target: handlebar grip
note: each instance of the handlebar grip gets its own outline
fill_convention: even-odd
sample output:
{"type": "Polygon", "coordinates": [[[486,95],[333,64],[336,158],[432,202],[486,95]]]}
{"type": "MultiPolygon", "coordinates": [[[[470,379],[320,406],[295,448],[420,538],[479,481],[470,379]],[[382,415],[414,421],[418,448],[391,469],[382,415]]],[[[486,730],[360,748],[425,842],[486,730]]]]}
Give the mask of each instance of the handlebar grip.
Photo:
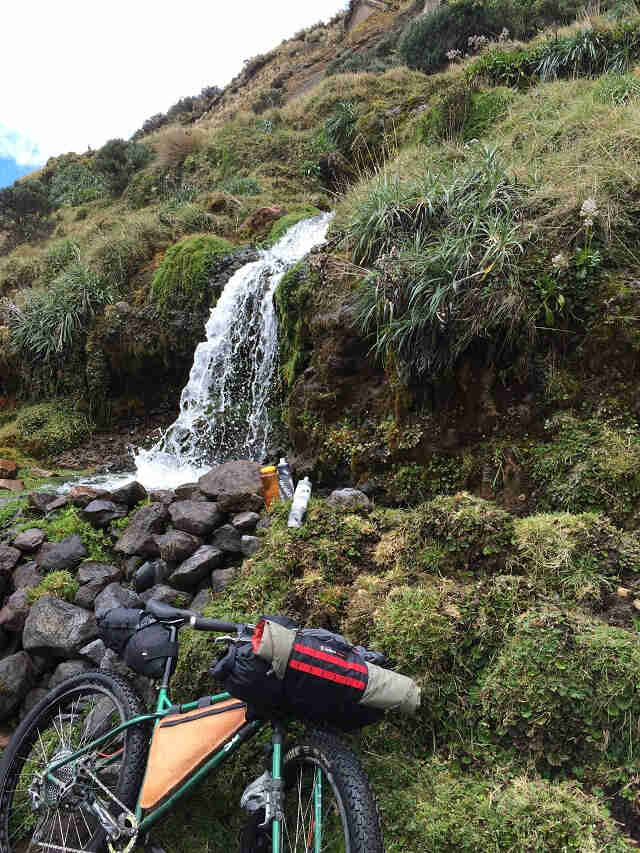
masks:
{"type": "Polygon", "coordinates": [[[239,626],[236,623],[223,621],[215,619],[200,617],[196,617],[194,621],[191,622],[191,627],[197,630],[222,632],[236,634],[239,626]]]}

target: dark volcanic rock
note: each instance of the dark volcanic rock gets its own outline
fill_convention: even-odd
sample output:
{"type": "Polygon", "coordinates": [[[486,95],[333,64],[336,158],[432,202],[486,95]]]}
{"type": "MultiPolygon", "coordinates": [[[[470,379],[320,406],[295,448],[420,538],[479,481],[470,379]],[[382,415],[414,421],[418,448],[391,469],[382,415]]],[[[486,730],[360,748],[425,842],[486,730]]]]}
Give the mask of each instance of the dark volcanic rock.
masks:
{"type": "Polygon", "coordinates": [[[201,490],[198,483],[190,483],[188,484],[183,484],[175,489],[175,496],[178,501],[193,501],[200,502],[210,500],[201,490]]]}
{"type": "Polygon", "coordinates": [[[23,645],[26,651],[50,657],[67,658],[72,657],[91,640],[97,638],[97,628],[94,616],[81,608],[49,595],[44,595],[33,604],[27,618],[23,633],[23,645]]]}
{"type": "Polygon", "coordinates": [[[246,557],[252,556],[254,554],[261,548],[262,540],[258,537],[244,534],[241,538],[241,548],[242,554],[246,557]]]}
{"type": "Polygon", "coordinates": [[[224,559],[224,552],[215,546],[203,545],[193,555],[179,566],[169,577],[169,584],[180,589],[191,589],[195,587],[213,570],[221,567],[224,559]]]}
{"type": "Polygon", "coordinates": [[[119,568],[112,565],[93,562],[85,562],[79,567],[76,578],[81,585],[75,597],[75,604],[87,608],[91,608],[98,594],[109,584],[120,580],[122,574],[119,568]]]}
{"type": "Polygon", "coordinates": [[[163,504],[167,506],[171,504],[176,498],[175,493],[171,490],[155,490],[151,492],[150,491],[149,496],[152,502],[157,502],[163,504]]]}
{"type": "Polygon", "coordinates": [[[48,688],[51,690],[63,681],[74,676],[82,674],[94,668],[93,666],[82,660],[72,660],[60,663],[55,669],[48,682],[48,688]]]}
{"type": "Polygon", "coordinates": [[[135,514],[131,523],[118,540],[114,547],[115,551],[126,556],[138,555],[155,557],[159,555],[159,549],[154,535],[162,533],[169,518],[169,514],[166,506],[159,503],[153,503],[142,507],[135,514]]]}
{"type": "Polygon", "coordinates": [[[15,591],[9,598],[4,606],[0,611],[0,626],[6,631],[13,633],[19,633],[23,630],[26,619],[31,606],[29,600],[27,588],[22,588],[15,591]]]}
{"type": "Polygon", "coordinates": [[[165,560],[160,559],[146,562],[136,570],[133,581],[134,589],[139,593],[143,592],[155,585],[163,582],[166,580],[170,570],[165,560]]]}
{"type": "Polygon", "coordinates": [[[260,514],[253,512],[242,512],[233,516],[231,523],[236,529],[242,533],[251,533],[255,530],[257,525],[260,520],[260,514]]]}
{"type": "Polygon", "coordinates": [[[100,639],[96,639],[79,650],[79,655],[83,657],[87,658],[97,666],[99,666],[107,650],[104,642],[100,639]]]}
{"type": "Polygon", "coordinates": [[[76,534],[56,543],[45,543],[40,550],[38,554],[37,559],[39,566],[47,571],[55,571],[75,568],[87,555],[87,551],[80,536],[76,534]]]}
{"type": "Polygon", "coordinates": [[[9,573],[16,566],[22,555],[21,551],[19,549],[6,545],[0,544],[0,573],[9,573]]]}
{"type": "Polygon", "coordinates": [[[343,488],[345,489],[334,490],[327,499],[327,504],[339,508],[350,509],[370,510],[372,505],[366,494],[358,489],[350,488],[343,488]]]}
{"type": "Polygon", "coordinates": [[[52,493],[40,492],[33,492],[29,494],[29,505],[31,508],[44,515],[47,511],[47,506],[57,499],[57,495],[52,493]]]}
{"type": "Polygon", "coordinates": [[[39,702],[49,693],[49,689],[37,687],[28,692],[22,704],[20,711],[20,718],[22,718],[39,702]]]}
{"type": "Polygon", "coordinates": [[[196,613],[201,614],[206,606],[212,603],[213,599],[210,587],[208,587],[199,591],[191,603],[189,609],[196,613]]]}
{"type": "Polygon", "coordinates": [[[169,511],[174,527],[179,530],[198,536],[203,537],[210,533],[217,527],[221,525],[224,518],[215,502],[185,500],[176,502],[169,507],[169,511]]]}
{"type": "Polygon", "coordinates": [[[5,720],[16,710],[33,685],[36,676],[31,658],[25,651],[21,651],[0,661],[0,719],[5,720]]]}
{"type": "Polygon", "coordinates": [[[114,502],[124,504],[130,508],[147,498],[147,491],[138,481],[134,481],[112,491],[112,498],[114,502]]]}
{"type": "Polygon", "coordinates": [[[128,514],[129,509],[127,505],[122,503],[117,503],[107,500],[93,500],[82,511],[83,518],[89,522],[94,527],[98,529],[102,529],[107,527],[109,523],[117,519],[122,518],[128,514]]]}
{"type": "Polygon", "coordinates": [[[111,493],[105,490],[84,486],[78,485],[72,487],[69,493],[69,499],[74,506],[82,508],[85,507],[94,500],[111,500],[111,493]]]}
{"type": "Polygon", "coordinates": [[[202,539],[180,530],[169,530],[164,535],[156,536],[156,540],[160,553],[161,558],[167,562],[173,564],[180,563],[193,554],[202,544],[202,539]]]}
{"type": "Polygon", "coordinates": [[[13,585],[16,590],[24,587],[29,588],[36,587],[42,581],[43,577],[42,573],[38,570],[36,562],[32,561],[21,565],[16,568],[13,573],[13,585]]]}
{"type": "Polygon", "coordinates": [[[18,534],[12,543],[14,547],[25,553],[31,553],[38,550],[45,540],[47,535],[41,530],[36,528],[32,528],[18,534]]]}
{"type": "Polygon", "coordinates": [[[67,496],[63,495],[57,497],[46,506],[46,513],[48,514],[56,511],[62,508],[68,504],[69,500],[67,496]]]}
{"type": "Polygon", "coordinates": [[[237,573],[237,569],[230,567],[230,568],[214,570],[211,574],[211,590],[214,595],[224,590],[233,580],[237,573]]]}
{"type": "Polygon", "coordinates": [[[241,535],[237,529],[231,525],[228,524],[221,527],[216,531],[211,543],[221,550],[226,553],[237,554],[241,553],[241,535]]]}
{"type": "Polygon", "coordinates": [[[141,597],[145,603],[151,600],[156,600],[177,607],[184,607],[185,598],[185,594],[169,586],[163,584],[159,584],[142,593],[141,597]]]}
{"type": "Polygon", "coordinates": [[[260,476],[260,464],[247,460],[237,460],[221,464],[200,478],[199,482],[200,488],[205,495],[217,502],[221,511],[228,512],[260,511],[264,506],[260,476]]]}
{"type": "Polygon", "coordinates": [[[114,607],[137,608],[142,606],[142,602],[138,595],[131,590],[122,586],[117,583],[111,583],[95,598],[94,606],[96,619],[114,607]]]}

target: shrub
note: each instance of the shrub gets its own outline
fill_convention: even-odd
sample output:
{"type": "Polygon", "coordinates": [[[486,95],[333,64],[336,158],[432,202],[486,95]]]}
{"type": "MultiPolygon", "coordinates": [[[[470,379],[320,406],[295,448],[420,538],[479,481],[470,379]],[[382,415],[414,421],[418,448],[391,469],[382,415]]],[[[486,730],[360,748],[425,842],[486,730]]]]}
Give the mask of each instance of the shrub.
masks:
{"type": "Polygon", "coordinates": [[[51,245],[44,255],[44,268],[42,276],[45,282],[50,283],[64,270],[74,261],[79,261],[79,247],[70,240],[64,240],[64,241],[51,245]]]}
{"type": "Polygon", "coordinates": [[[637,672],[640,661],[640,647],[632,632],[607,626],[586,617],[560,611],[539,609],[522,617],[515,634],[490,666],[481,684],[481,697],[486,724],[503,740],[527,750],[544,764],[557,766],[603,759],[614,766],[636,755],[638,734],[634,721],[640,713],[640,698],[636,689],[637,672]]]}
{"type": "Polygon", "coordinates": [[[52,208],[48,193],[44,184],[39,179],[29,179],[14,183],[13,185],[0,190],[0,228],[12,232],[16,240],[28,240],[42,233],[52,208]]]}
{"type": "Polygon", "coordinates": [[[235,177],[225,181],[222,185],[222,189],[226,192],[234,196],[252,196],[261,194],[262,190],[257,182],[254,178],[246,177],[235,177]]]}
{"type": "Polygon", "coordinates": [[[3,259],[2,266],[0,266],[0,292],[8,292],[16,290],[21,290],[34,284],[36,280],[42,273],[42,255],[21,257],[14,253],[10,257],[3,259]]]}
{"type": "Polygon", "coordinates": [[[121,139],[112,139],[99,149],[94,158],[94,168],[104,179],[111,192],[115,196],[120,196],[126,187],[132,175],[148,164],[153,155],[149,146],[121,139]]]}
{"type": "Polygon", "coordinates": [[[76,206],[102,198],[107,195],[107,188],[105,180],[102,175],[98,174],[89,164],[82,162],[72,162],[57,170],[54,174],[49,185],[49,194],[53,205],[57,207],[65,205],[76,206]]]}
{"type": "Polygon", "coordinates": [[[68,570],[52,571],[35,587],[28,590],[28,602],[33,603],[45,595],[51,595],[55,597],[72,603],[79,588],[79,584],[68,570]]]}
{"type": "Polygon", "coordinates": [[[152,286],[152,299],[161,312],[172,310],[200,310],[208,305],[211,297],[208,287],[208,281],[214,269],[219,256],[229,254],[234,248],[232,244],[222,238],[212,235],[187,237],[169,248],[160,266],[154,276],[152,286]]]}
{"type": "Polygon", "coordinates": [[[180,127],[173,127],[168,129],[153,143],[158,157],[158,169],[163,170],[176,170],[180,168],[188,156],[200,148],[202,143],[201,133],[180,127]]]}
{"type": "Polygon", "coordinates": [[[466,141],[479,138],[491,131],[496,123],[505,115],[508,105],[513,99],[513,93],[507,89],[483,91],[475,91],[464,80],[433,99],[429,110],[418,122],[418,137],[420,141],[431,142],[435,139],[450,139],[459,138],[466,141]]]}
{"type": "Polygon", "coordinates": [[[625,104],[631,100],[640,96],[640,80],[632,74],[621,74],[612,72],[603,76],[599,83],[596,96],[603,103],[618,106],[625,104]]]}
{"type": "Polygon", "coordinates": [[[18,447],[38,457],[47,456],[78,446],[90,437],[92,430],[92,424],[86,415],[76,410],[72,401],[63,399],[41,403],[21,409],[17,416],[15,424],[18,447]]]}
{"type": "Polygon", "coordinates": [[[252,109],[254,113],[259,114],[265,112],[265,110],[278,107],[282,105],[283,94],[281,88],[271,88],[261,91],[259,95],[252,103],[252,109]]]}
{"type": "Polygon", "coordinates": [[[150,261],[158,249],[166,246],[170,240],[170,231],[155,218],[151,219],[128,217],[126,228],[122,227],[120,235],[107,236],[93,245],[91,259],[91,265],[106,284],[114,293],[121,292],[133,277],[146,262],[150,261]]]}
{"type": "Polygon", "coordinates": [[[339,102],[334,108],[332,113],[325,121],[325,133],[328,141],[344,154],[349,154],[356,134],[356,125],[358,118],[358,112],[356,106],[351,102],[339,102]]]}

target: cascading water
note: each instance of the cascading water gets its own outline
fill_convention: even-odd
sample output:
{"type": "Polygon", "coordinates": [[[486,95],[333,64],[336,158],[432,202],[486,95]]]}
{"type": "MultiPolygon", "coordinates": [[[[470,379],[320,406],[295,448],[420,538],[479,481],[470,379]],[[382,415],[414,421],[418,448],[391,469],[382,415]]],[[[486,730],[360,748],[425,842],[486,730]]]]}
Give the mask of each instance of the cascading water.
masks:
{"type": "Polygon", "coordinates": [[[214,463],[233,458],[250,458],[261,462],[265,457],[271,433],[271,426],[268,411],[278,359],[277,319],[273,302],[274,292],[286,271],[325,238],[332,214],[325,214],[297,223],[272,249],[262,252],[259,259],[242,267],[227,283],[206,325],[206,340],[197,346],[188,383],[181,396],[179,417],[151,450],[139,450],[135,456],[137,468],[136,479],[148,488],[169,488],[196,479],[214,463]]]}

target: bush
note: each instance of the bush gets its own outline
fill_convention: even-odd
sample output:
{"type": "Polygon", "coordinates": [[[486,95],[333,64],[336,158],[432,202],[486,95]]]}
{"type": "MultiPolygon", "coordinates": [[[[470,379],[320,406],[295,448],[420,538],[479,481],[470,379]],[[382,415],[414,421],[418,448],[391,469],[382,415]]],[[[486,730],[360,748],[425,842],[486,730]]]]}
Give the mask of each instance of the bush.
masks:
{"type": "Polygon", "coordinates": [[[202,142],[200,133],[192,130],[188,130],[181,127],[172,127],[159,136],[154,144],[158,159],[158,169],[163,170],[176,170],[180,168],[187,157],[197,151],[201,146],[202,142]]]}
{"type": "Polygon", "coordinates": [[[270,89],[263,90],[252,104],[252,109],[254,113],[259,114],[263,113],[268,109],[277,108],[282,105],[283,94],[281,88],[268,88],[270,89]]]}
{"type": "Polygon", "coordinates": [[[21,409],[16,419],[15,426],[18,446],[36,457],[49,456],[77,446],[89,438],[92,431],[92,424],[86,415],[76,410],[72,401],[64,399],[41,403],[21,409]]]}
{"type": "Polygon", "coordinates": [[[356,125],[358,118],[358,112],[356,106],[351,102],[339,102],[334,108],[332,113],[325,121],[325,132],[327,140],[345,155],[350,153],[356,133],[356,125]]]}
{"type": "Polygon", "coordinates": [[[70,240],[64,240],[64,241],[51,245],[44,255],[44,268],[42,276],[45,282],[50,283],[74,261],[79,261],[79,247],[70,240]]]}
{"type": "Polygon", "coordinates": [[[160,266],[154,276],[152,286],[152,299],[161,312],[172,310],[185,310],[196,311],[207,307],[212,296],[208,288],[208,281],[214,269],[219,256],[229,254],[234,248],[232,244],[221,238],[212,235],[187,237],[169,248],[160,266]]]}
{"type": "Polygon", "coordinates": [[[55,597],[72,603],[79,588],[79,584],[68,570],[52,571],[35,587],[28,590],[28,601],[32,604],[45,595],[51,595],[55,597]]]}
{"type": "Polygon", "coordinates": [[[55,207],[66,205],[75,206],[103,198],[108,194],[105,179],[86,163],[82,162],[73,162],[57,170],[54,174],[49,185],[49,194],[52,202],[55,207]]]}
{"type": "Polygon", "coordinates": [[[640,96],[640,80],[632,74],[621,74],[612,72],[603,76],[598,85],[596,97],[603,103],[618,106],[628,103],[631,100],[640,96]]]}
{"type": "Polygon", "coordinates": [[[153,156],[151,147],[131,141],[127,142],[122,139],[112,139],[99,149],[94,158],[94,168],[104,179],[111,192],[115,196],[120,196],[126,187],[133,174],[146,166],[153,156]]]}
{"type": "Polygon", "coordinates": [[[467,141],[480,138],[492,130],[494,126],[505,114],[509,104],[513,99],[513,93],[507,89],[483,91],[476,91],[465,81],[458,81],[455,85],[432,99],[430,108],[418,122],[418,141],[432,142],[436,139],[452,139],[457,138],[467,141]]]}
{"type": "Polygon", "coordinates": [[[5,229],[13,234],[14,239],[18,241],[31,239],[43,233],[47,220],[52,208],[48,191],[44,184],[38,179],[29,179],[14,183],[13,185],[0,190],[0,229],[5,229]]]}
{"type": "Polygon", "coordinates": [[[637,674],[640,661],[640,647],[632,632],[607,626],[592,619],[558,610],[533,610],[521,619],[515,634],[490,666],[481,684],[481,697],[486,724],[502,740],[526,750],[548,767],[604,760],[614,767],[637,754],[638,732],[634,722],[640,713],[640,697],[636,689],[637,674]]]}

